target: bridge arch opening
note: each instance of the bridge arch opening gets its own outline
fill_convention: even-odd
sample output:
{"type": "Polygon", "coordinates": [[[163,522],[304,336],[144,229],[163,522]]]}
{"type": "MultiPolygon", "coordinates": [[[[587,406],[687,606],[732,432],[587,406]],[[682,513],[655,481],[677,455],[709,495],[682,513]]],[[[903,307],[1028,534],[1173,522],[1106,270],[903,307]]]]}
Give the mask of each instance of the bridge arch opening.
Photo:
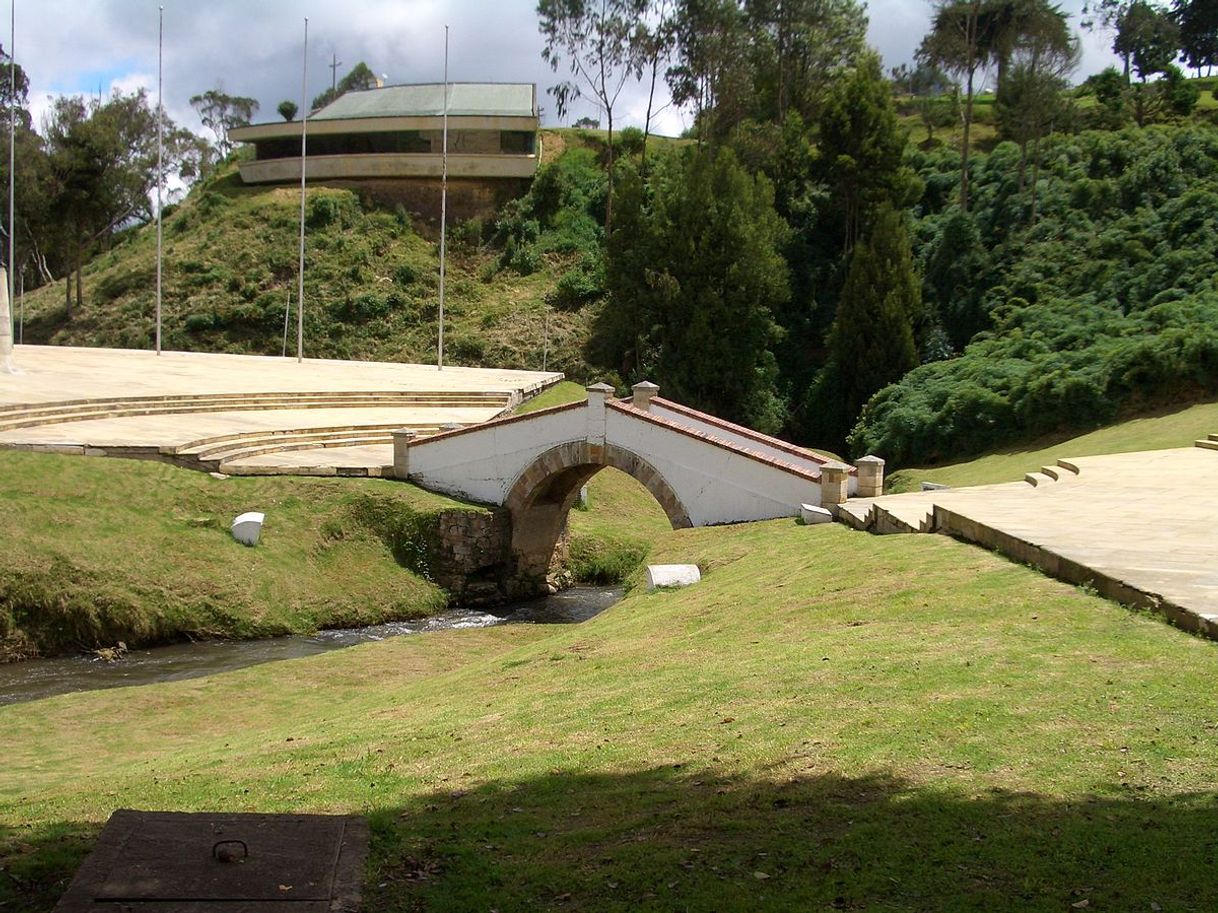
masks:
{"type": "Polygon", "coordinates": [[[582,488],[592,477],[605,468],[618,469],[640,482],[657,501],[674,529],[692,527],[688,512],[667,480],[647,461],[630,451],[612,444],[597,445],[580,441],[561,444],[539,455],[514,482],[504,503],[510,513],[512,529],[512,549],[517,578],[522,584],[538,586],[544,583],[565,530],[568,516],[582,488]]]}

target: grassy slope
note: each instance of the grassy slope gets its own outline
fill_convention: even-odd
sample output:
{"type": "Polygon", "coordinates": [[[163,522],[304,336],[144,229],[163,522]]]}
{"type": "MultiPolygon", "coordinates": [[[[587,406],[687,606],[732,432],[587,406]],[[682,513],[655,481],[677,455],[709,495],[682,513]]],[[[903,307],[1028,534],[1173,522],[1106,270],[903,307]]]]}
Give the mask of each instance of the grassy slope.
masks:
{"type": "Polygon", "coordinates": [[[366,910],[891,910],[1070,909],[1214,909],[1215,724],[1210,693],[1217,647],[986,553],[941,537],[884,537],[778,522],[667,533],[655,547],[658,560],[698,561],[707,573],[701,586],[678,592],[635,594],[585,626],[489,629],[405,639],[199,680],[70,696],[0,709],[0,905],[18,911],[48,909],[113,808],[360,811],[373,818],[373,849],[366,910]]]}
{"type": "MultiPolygon", "coordinates": [[[[285,303],[295,297],[299,200],[298,189],[245,187],[232,167],[193,191],[165,220],[164,340],[169,349],[275,354],[281,349],[285,303]]],[[[401,361],[430,361],[434,356],[438,308],[438,247],[435,227],[418,223],[416,231],[389,210],[363,210],[356,194],[345,189],[311,188],[308,193],[309,218],[306,284],[306,350],[316,356],[401,361]]],[[[548,367],[581,378],[589,373],[582,356],[591,314],[551,309],[545,299],[569,264],[554,254],[530,277],[495,269],[497,252],[469,238],[461,226],[450,226],[446,316],[446,353],[454,363],[540,370],[548,338],[548,367]]],[[[84,270],[84,306],[67,322],[62,282],[25,295],[25,342],[150,348],[154,332],[155,230],[150,226],[129,233],[118,247],[95,258],[84,270]]],[[[546,158],[569,144],[595,142],[578,131],[546,132],[546,158]]]]}
{"type": "Polygon", "coordinates": [[[0,574],[0,654],[69,649],[126,641],[132,644],[208,635],[251,637],[428,614],[445,605],[444,593],[394,560],[387,533],[363,507],[373,504],[420,516],[464,505],[408,486],[376,480],[214,479],[207,475],[153,463],[0,452],[0,535],[7,544],[0,574]],[[233,540],[227,527],[235,515],[248,510],[262,510],[268,515],[260,547],[248,550],[233,540]]]}
{"type": "Polygon", "coordinates": [[[916,490],[923,480],[955,486],[963,486],[1020,480],[1025,473],[1046,465],[1053,465],[1058,458],[1080,457],[1100,454],[1192,446],[1192,442],[1218,430],[1218,402],[1191,406],[1180,410],[1134,419],[1070,439],[1034,442],[1022,448],[986,456],[967,462],[934,468],[908,469],[893,473],[886,487],[892,492],[916,490]]]}

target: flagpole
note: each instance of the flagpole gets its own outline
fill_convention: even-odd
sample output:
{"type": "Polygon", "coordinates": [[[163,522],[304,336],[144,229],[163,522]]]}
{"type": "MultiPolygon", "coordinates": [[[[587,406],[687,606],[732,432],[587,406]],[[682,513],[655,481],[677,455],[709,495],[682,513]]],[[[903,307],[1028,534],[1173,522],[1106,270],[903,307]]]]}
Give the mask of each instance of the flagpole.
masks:
{"type": "Polygon", "coordinates": [[[163,166],[163,125],[164,119],[163,94],[163,5],[159,9],[158,40],[158,96],[157,119],[158,154],[157,169],[157,236],[156,305],[156,321],[155,342],[156,354],[160,356],[162,349],[162,310],[163,198],[164,175],[163,166]]]}
{"type": "Polygon", "coordinates": [[[304,113],[302,122],[300,206],[299,263],[297,348],[297,362],[303,362],[304,296],[305,242],[306,161],[307,139],[307,125],[309,113],[307,94],[307,71],[308,17],[304,19],[304,48],[303,52],[301,108],[304,113]]]}
{"type": "MultiPolygon", "coordinates": [[[[10,37],[10,99],[9,122],[9,184],[8,217],[9,239],[8,262],[8,295],[10,303],[14,300],[15,282],[15,236],[16,232],[15,219],[15,74],[16,70],[15,53],[15,8],[16,0],[11,0],[10,37]]],[[[10,336],[13,328],[9,325],[10,336]]]]}
{"type": "Polygon", "coordinates": [[[449,87],[448,78],[448,43],[449,27],[445,24],[444,61],[443,138],[442,153],[442,196],[440,252],[439,303],[438,366],[438,370],[442,370],[444,362],[444,320],[445,298],[446,244],[446,216],[448,133],[449,87]]]}

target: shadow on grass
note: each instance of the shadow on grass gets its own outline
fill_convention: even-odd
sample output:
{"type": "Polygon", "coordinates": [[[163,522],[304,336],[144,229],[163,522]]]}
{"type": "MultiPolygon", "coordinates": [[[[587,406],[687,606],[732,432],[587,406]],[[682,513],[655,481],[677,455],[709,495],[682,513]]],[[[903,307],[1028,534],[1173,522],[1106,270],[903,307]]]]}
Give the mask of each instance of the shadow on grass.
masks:
{"type": "MultiPolygon", "coordinates": [[[[909,784],[893,777],[812,776],[777,783],[693,776],[676,766],[625,774],[554,774],[535,780],[494,783],[466,792],[456,788],[371,811],[373,842],[364,906],[367,911],[532,911],[536,910],[781,911],[816,909],[871,910],[1212,910],[1218,908],[1218,793],[1164,798],[1086,797],[1076,801],[1001,792],[969,797],[909,784]]],[[[97,835],[96,826],[60,823],[30,830],[0,826],[0,908],[6,912],[50,910],[97,835]]]]}

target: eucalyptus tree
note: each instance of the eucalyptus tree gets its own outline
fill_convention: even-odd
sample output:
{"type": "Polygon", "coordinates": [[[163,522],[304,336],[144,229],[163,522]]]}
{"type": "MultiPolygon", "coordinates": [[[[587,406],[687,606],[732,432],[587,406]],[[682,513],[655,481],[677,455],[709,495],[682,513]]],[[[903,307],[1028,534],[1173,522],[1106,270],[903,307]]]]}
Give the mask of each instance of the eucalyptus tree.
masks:
{"type": "Polygon", "coordinates": [[[215,146],[220,159],[227,158],[234,144],[229,139],[229,131],[238,126],[248,124],[259,108],[258,100],[247,97],[229,95],[217,87],[191,97],[189,102],[198,114],[202,123],[215,136],[215,146]]]}
{"type": "Polygon", "coordinates": [[[961,155],[960,208],[966,212],[969,207],[969,168],[971,149],[971,129],[973,121],[977,75],[984,70],[993,50],[994,36],[992,30],[995,23],[982,0],[935,0],[931,28],[922,41],[916,55],[919,63],[938,67],[962,80],[964,87],[964,102],[961,110],[962,130],[961,155]]]}
{"type": "Polygon", "coordinates": [[[819,115],[819,105],[836,77],[847,70],[865,49],[867,21],[864,5],[856,0],[745,0],[744,11],[750,37],[752,62],[758,93],[757,119],[771,119],[781,122],[789,110],[796,110],[806,121],[819,115]]]}
{"type": "Polygon", "coordinates": [[[695,134],[700,144],[710,138],[721,137],[752,110],[754,85],[749,65],[749,38],[744,15],[735,0],[679,0],[673,24],[674,62],[667,72],[666,77],[674,105],[693,109],[695,134]]]}
{"type": "Polygon", "coordinates": [[[1175,0],[1172,13],[1179,29],[1181,50],[1186,62],[1200,74],[1203,67],[1210,75],[1215,64],[1218,64],[1218,4],[1212,0],[1175,0]]]}
{"type": "Polygon", "coordinates": [[[653,118],[664,110],[667,105],[655,110],[655,95],[658,81],[671,58],[675,41],[675,20],[676,0],[643,0],[644,4],[640,18],[631,36],[631,57],[636,76],[640,81],[646,79],[648,83],[648,100],[644,123],[641,159],[645,167],[647,145],[653,118]]]}
{"type": "Polygon", "coordinates": [[[537,7],[540,31],[545,41],[542,57],[556,73],[564,63],[571,77],[548,89],[555,101],[559,118],[564,117],[573,103],[587,92],[604,114],[607,124],[608,187],[606,207],[606,231],[612,225],[614,162],[613,132],[614,126],[614,110],[622,90],[637,68],[632,57],[631,39],[644,8],[644,0],[540,0],[537,7]]]}

